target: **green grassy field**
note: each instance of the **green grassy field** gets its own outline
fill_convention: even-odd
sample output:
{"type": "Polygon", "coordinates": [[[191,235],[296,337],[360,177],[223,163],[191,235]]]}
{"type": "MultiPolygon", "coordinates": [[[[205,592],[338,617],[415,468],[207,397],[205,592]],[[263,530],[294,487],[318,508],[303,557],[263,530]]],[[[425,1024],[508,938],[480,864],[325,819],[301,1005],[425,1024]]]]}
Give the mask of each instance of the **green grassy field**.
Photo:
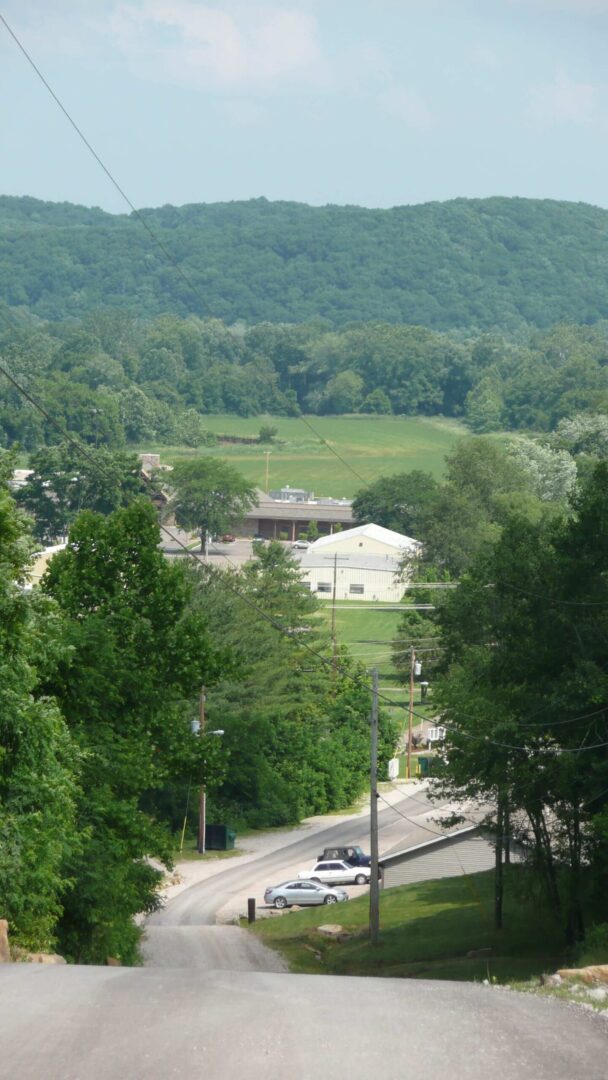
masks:
{"type": "Polygon", "coordinates": [[[330,921],[324,907],[288,913],[277,918],[262,920],[256,924],[255,932],[268,945],[282,952],[294,972],[433,978],[466,981],[488,979],[499,982],[520,981],[559,967],[565,957],[563,933],[559,925],[533,901],[524,900],[517,889],[508,885],[521,876],[521,868],[512,866],[506,879],[503,931],[495,931],[493,924],[493,871],[387,889],[381,893],[381,938],[378,946],[371,947],[367,935],[369,900],[364,896],[332,908],[330,921]],[[328,921],[340,923],[351,936],[341,943],[321,938],[315,928],[328,921]],[[486,948],[494,950],[491,958],[467,959],[467,952],[486,948]]]}
{"type": "Polygon", "coordinates": [[[277,444],[251,446],[229,445],[191,450],[180,447],[161,447],[148,444],[136,448],[143,451],[160,452],[163,462],[172,463],[181,458],[202,455],[218,456],[227,459],[254,484],[265,489],[266,471],[265,451],[269,450],[269,488],[276,488],[286,484],[311,490],[320,495],[351,498],[357,490],[384,474],[420,469],[439,477],[443,471],[445,455],[459,438],[467,434],[467,430],[455,421],[436,418],[420,418],[355,416],[315,417],[307,418],[318,433],[331,444],[348,465],[344,465],[298,418],[267,416],[243,418],[231,415],[210,415],[204,417],[205,427],[214,433],[254,437],[264,423],[278,428],[277,444]]]}

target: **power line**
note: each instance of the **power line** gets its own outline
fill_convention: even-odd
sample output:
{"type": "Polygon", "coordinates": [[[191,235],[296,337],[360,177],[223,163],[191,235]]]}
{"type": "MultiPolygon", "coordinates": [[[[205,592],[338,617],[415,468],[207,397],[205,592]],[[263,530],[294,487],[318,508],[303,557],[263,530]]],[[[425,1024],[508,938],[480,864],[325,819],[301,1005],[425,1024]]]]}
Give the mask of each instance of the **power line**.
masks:
{"type": "MultiPolygon", "coordinates": [[[[0,13],[0,19],[11,37],[68,122],[113,186],[129,207],[135,217],[172,265],[196,298],[203,309],[212,314],[210,307],[203,299],[198,288],[134,204],[72,116],[5,18],[0,13]]],[[[297,416],[324,446],[364,485],[368,483],[354,467],[321,435],[300,412],[297,416]]],[[[258,368],[258,373],[263,376],[262,370],[258,368]]]]}
{"type": "MultiPolygon", "coordinates": [[[[23,396],[50,422],[57,428],[71,445],[109,479],[114,479],[88,450],[70,435],[26,389],[0,364],[0,371],[23,396]]],[[[283,635],[294,641],[326,666],[333,666],[333,661],[327,658],[287,630],[240,590],[235,588],[227,575],[223,580],[227,587],[249,607],[261,616],[283,635]]],[[[441,719],[441,726],[456,733],[459,737],[480,741],[506,749],[510,749],[528,753],[535,750],[539,752],[574,753],[584,750],[601,748],[608,745],[608,741],[580,748],[525,747],[502,743],[487,736],[476,736],[464,732],[441,719]]],[[[190,557],[195,559],[197,563],[211,569],[198,555],[190,550],[167,526],[160,524],[160,529],[190,557]]],[[[342,670],[343,676],[361,687],[362,679],[342,670]]],[[[384,694],[380,694],[384,703],[394,707],[401,707],[384,694]]],[[[413,709],[413,715],[423,720],[429,719],[425,716],[413,709]]],[[[229,557],[225,557],[234,570],[238,569],[229,557]]]]}
{"type": "MultiPolygon", "coordinates": [[[[0,20],[40,80],[78,136],[150,237],[171,263],[200,302],[199,291],[177,261],[149,225],[145,218],[135,206],[70,114],[43,74],[1,13],[0,20]]],[[[66,432],[58,422],[0,365],[0,371],[47,420],[82,454],[99,466],[87,449],[66,432]]],[[[524,590],[503,581],[506,587],[554,603],[582,607],[608,606],[608,602],[583,602],[559,600],[524,590]]],[[[306,418],[299,414],[299,418],[336,458],[364,484],[365,480],[313,427],[306,418]]],[[[265,612],[239,591],[232,589],[245,603],[292,640],[297,640],[265,612]]],[[[195,557],[198,563],[202,561],[165,526],[161,525],[160,529],[191,557],[195,557]]],[[[502,744],[486,737],[482,740],[504,748],[529,752],[530,748],[502,744]]],[[[298,639],[298,644],[324,663],[332,663],[298,639]]],[[[455,731],[464,738],[476,738],[442,722],[442,726],[455,731]]],[[[601,748],[608,743],[600,743],[587,747],[582,746],[577,750],[601,748]]],[[[425,588],[425,583],[413,583],[410,587],[425,588]]],[[[574,749],[562,748],[559,752],[579,752],[574,749]]],[[[436,583],[446,587],[452,587],[452,583],[436,583]]],[[[225,556],[228,562],[234,566],[231,559],[225,556]]]]}

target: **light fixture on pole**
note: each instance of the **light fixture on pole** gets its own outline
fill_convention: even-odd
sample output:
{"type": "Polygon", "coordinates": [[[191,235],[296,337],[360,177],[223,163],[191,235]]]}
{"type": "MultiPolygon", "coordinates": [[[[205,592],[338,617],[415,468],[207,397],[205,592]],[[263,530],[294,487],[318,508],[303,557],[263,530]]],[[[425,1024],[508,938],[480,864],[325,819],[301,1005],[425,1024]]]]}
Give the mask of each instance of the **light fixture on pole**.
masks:
{"type": "MultiPolygon", "coordinates": [[[[200,786],[199,795],[199,810],[198,833],[197,849],[199,854],[204,855],[206,851],[205,837],[206,827],[206,789],[204,781],[200,786]]],[[[209,732],[205,732],[205,703],[206,699],[204,687],[201,687],[199,698],[199,716],[191,721],[191,729],[193,734],[197,734],[202,737],[204,735],[223,736],[225,730],[217,729],[209,732]]]]}

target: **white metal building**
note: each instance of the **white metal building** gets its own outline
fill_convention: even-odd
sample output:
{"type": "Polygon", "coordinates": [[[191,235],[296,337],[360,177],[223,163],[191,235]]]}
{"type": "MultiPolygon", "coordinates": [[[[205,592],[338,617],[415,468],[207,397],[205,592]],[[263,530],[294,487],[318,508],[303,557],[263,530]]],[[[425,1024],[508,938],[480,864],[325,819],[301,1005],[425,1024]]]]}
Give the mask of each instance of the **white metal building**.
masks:
{"type": "Polygon", "coordinates": [[[300,562],[303,579],[320,598],[331,599],[335,593],[336,600],[399,602],[404,591],[403,561],[408,555],[415,556],[421,546],[416,540],[374,524],[369,524],[322,537],[312,544],[302,556],[300,562]]]}

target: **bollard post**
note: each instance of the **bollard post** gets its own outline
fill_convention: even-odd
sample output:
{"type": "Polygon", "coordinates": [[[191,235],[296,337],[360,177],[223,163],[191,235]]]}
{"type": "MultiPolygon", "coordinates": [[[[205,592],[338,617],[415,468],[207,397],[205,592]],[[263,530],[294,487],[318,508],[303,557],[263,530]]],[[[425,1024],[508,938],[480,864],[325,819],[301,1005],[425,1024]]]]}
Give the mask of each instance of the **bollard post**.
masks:
{"type": "Polygon", "coordinates": [[[256,919],[256,902],[255,898],[248,898],[248,920],[249,924],[254,923],[256,919]]]}

